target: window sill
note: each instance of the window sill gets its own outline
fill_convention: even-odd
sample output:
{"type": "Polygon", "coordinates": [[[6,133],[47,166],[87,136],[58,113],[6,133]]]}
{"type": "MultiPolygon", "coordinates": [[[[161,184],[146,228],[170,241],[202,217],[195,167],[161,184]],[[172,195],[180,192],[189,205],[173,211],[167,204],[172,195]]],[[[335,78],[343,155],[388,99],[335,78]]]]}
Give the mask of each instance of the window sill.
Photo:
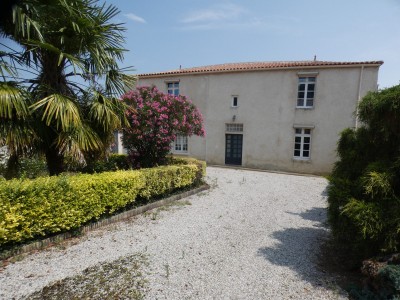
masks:
{"type": "Polygon", "coordinates": [[[315,108],[313,107],[297,107],[296,105],[296,109],[303,110],[312,110],[315,108]]]}
{"type": "Polygon", "coordinates": [[[293,157],[292,160],[293,162],[304,163],[310,163],[312,162],[310,158],[303,158],[293,157]]]}
{"type": "Polygon", "coordinates": [[[187,156],[190,154],[187,152],[173,151],[171,153],[176,155],[180,155],[187,156]]]}

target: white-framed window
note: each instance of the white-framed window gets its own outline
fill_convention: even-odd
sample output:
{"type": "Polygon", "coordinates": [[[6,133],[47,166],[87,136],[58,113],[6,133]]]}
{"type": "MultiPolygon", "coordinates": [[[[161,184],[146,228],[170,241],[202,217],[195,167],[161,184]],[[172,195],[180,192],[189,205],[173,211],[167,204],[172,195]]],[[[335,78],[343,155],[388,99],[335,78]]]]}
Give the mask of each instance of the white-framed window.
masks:
{"type": "Polygon", "coordinates": [[[314,77],[299,77],[298,80],[298,88],[297,103],[296,107],[299,108],[313,108],[314,104],[315,89],[316,81],[316,77],[312,76],[314,77]]]}
{"type": "Polygon", "coordinates": [[[238,103],[239,99],[238,95],[232,95],[232,98],[231,107],[238,107],[239,105],[238,103]]]}
{"type": "Polygon", "coordinates": [[[187,153],[188,151],[188,137],[183,135],[177,135],[177,136],[174,142],[173,141],[172,151],[175,153],[187,153]]]}
{"type": "Polygon", "coordinates": [[[234,133],[237,132],[243,132],[243,124],[237,123],[227,123],[226,126],[226,132],[234,133]]]}
{"type": "Polygon", "coordinates": [[[167,90],[168,94],[174,95],[177,96],[179,95],[179,82],[167,82],[167,90]]]}
{"type": "Polygon", "coordinates": [[[294,151],[294,158],[299,159],[310,159],[311,143],[311,129],[309,128],[295,128],[295,132],[294,151]]]}

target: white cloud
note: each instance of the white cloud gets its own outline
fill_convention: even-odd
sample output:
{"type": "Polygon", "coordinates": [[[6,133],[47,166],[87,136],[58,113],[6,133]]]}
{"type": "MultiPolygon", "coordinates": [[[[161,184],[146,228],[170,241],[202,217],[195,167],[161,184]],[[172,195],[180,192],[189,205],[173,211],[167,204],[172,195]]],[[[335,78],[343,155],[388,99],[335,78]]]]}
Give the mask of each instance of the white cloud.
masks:
{"type": "Polygon", "coordinates": [[[196,11],[189,14],[181,20],[182,23],[193,24],[195,23],[198,24],[202,23],[202,25],[207,25],[203,23],[227,21],[228,20],[233,20],[243,15],[247,11],[243,7],[233,4],[223,4],[221,5],[215,6],[211,8],[196,11]]]}
{"type": "Polygon", "coordinates": [[[284,16],[275,16],[263,15],[263,13],[255,12],[251,11],[244,7],[231,3],[224,3],[226,4],[214,5],[208,8],[190,12],[180,20],[179,30],[258,30],[270,32],[274,34],[299,35],[299,31],[298,27],[299,19],[288,18],[284,16]]]}
{"type": "Polygon", "coordinates": [[[129,14],[124,14],[124,16],[125,16],[129,19],[135,22],[142,23],[147,23],[145,19],[132,13],[127,13],[129,14]]]}

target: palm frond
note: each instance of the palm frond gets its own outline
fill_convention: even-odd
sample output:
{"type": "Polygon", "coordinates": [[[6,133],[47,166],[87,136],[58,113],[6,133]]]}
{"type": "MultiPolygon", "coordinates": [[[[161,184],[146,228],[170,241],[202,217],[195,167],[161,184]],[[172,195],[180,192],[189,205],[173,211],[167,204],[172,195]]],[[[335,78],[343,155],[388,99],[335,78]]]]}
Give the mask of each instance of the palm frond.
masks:
{"type": "Polygon", "coordinates": [[[16,38],[21,37],[25,38],[30,39],[33,34],[36,37],[40,40],[43,40],[43,36],[41,32],[41,27],[37,20],[34,20],[30,15],[35,15],[34,11],[36,10],[37,1],[23,1],[23,3],[19,3],[13,7],[12,12],[12,21],[14,25],[14,32],[12,33],[16,38]]]}
{"type": "Polygon", "coordinates": [[[27,97],[29,96],[25,92],[22,87],[18,87],[17,85],[10,82],[0,82],[0,118],[12,119],[13,117],[20,118],[26,118],[29,114],[27,97]]]}
{"type": "Polygon", "coordinates": [[[72,128],[76,128],[82,125],[82,119],[80,109],[78,104],[71,98],[67,96],[60,94],[53,94],[46,97],[30,106],[33,111],[37,111],[42,108],[43,109],[42,116],[42,121],[45,121],[46,125],[49,126],[55,123],[57,128],[61,128],[62,130],[67,132],[72,128]]]}
{"type": "Polygon", "coordinates": [[[36,53],[37,49],[45,50],[54,53],[58,55],[58,65],[61,65],[61,63],[65,58],[69,61],[73,68],[75,74],[78,70],[76,69],[85,70],[85,66],[83,62],[77,57],[68,53],[64,52],[60,49],[52,44],[44,42],[32,40],[30,40],[24,44],[30,47],[28,51],[32,53],[36,53]]]}
{"type": "Polygon", "coordinates": [[[64,132],[58,135],[56,142],[60,152],[71,157],[75,160],[80,162],[84,162],[84,153],[91,151],[97,151],[103,148],[103,144],[100,137],[98,135],[90,126],[90,125],[85,123],[81,126],[76,128],[73,130],[68,132],[64,132]]]}
{"type": "Polygon", "coordinates": [[[22,120],[15,120],[11,121],[9,120],[0,123],[0,146],[7,146],[9,151],[12,153],[16,153],[21,154],[29,152],[32,148],[37,138],[36,134],[29,125],[30,124],[22,120]]]}
{"type": "Polygon", "coordinates": [[[123,73],[119,70],[110,69],[106,75],[105,82],[105,87],[107,92],[114,95],[120,95],[125,93],[126,91],[134,89],[137,80],[137,76],[135,75],[130,75],[123,73]]]}
{"type": "Polygon", "coordinates": [[[3,79],[5,82],[5,78],[9,75],[13,77],[17,77],[18,75],[17,69],[16,69],[14,65],[4,59],[4,57],[10,56],[8,54],[3,51],[0,51],[0,76],[4,78],[3,79]]]}
{"type": "Polygon", "coordinates": [[[89,117],[91,119],[101,126],[105,131],[112,131],[120,128],[128,123],[125,116],[126,105],[122,102],[117,99],[113,98],[108,98],[98,92],[94,92],[94,99],[90,106],[89,117]]]}

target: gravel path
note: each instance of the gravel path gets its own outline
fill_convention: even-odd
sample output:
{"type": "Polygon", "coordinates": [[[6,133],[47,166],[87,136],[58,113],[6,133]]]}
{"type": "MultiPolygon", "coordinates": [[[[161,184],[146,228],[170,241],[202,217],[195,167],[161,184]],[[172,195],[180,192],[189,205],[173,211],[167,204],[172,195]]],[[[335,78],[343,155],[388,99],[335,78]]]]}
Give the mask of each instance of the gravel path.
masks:
{"type": "MultiPolygon", "coordinates": [[[[329,235],[324,224],[326,220],[326,197],[324,191],[328,182],[323,178],[277,174],[261,172],[208,167],[207,172],[211,189],[188,198],[179,205],[156,211],[90,233],[71,242],[26,256],[20,261],[10,264],[0,272],[0,299],[42,298],[40,292],[44,286],[51,287],[64,285],[70,290],[75,288],[72,278],[83,278],[87,271],[102,265],[102,278],[96,280],[101,283],[107,282],[107,270],[114,264],[129,264],[130,257],[146,257],[135,264],[135,278],[143,277],[141,283],[136,285],[142,289],[146,299],[346,299],[334,283],[334,279],[316,267],[315,261],[319,243],[329,235]],[[30,294],[36,292],[35,297],[30,294]]],[[[134,280],[125,276],[115,279],[115,271],[112,280],[134,280]]],[[[120,294],[121,298],[128,299],[126,295],[120,294]]]]}

